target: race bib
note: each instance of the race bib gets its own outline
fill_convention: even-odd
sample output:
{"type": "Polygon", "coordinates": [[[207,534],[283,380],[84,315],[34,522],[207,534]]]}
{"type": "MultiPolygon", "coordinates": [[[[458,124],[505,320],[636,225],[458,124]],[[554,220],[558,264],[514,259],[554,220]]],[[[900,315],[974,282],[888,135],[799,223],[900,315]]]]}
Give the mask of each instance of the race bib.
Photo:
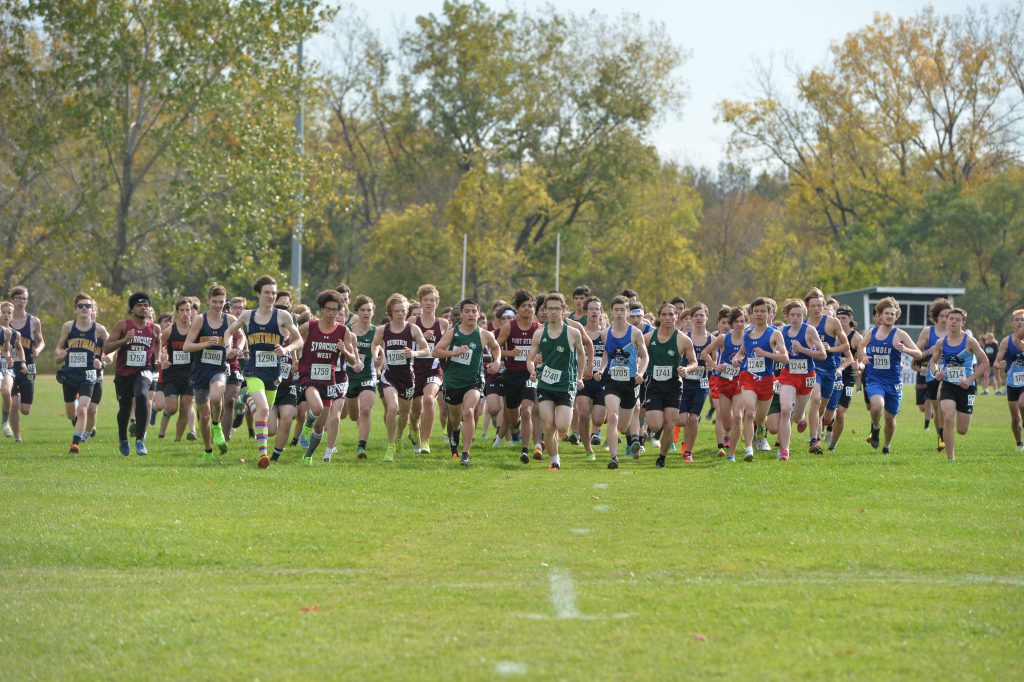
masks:
{"type": "Polygon", "coordinates": [[[467,366],[470,365],[472,357],[472,350],[468,350],[460,354],[450,357],[448,361],[467,366]]]}
{"type": "Polygon", "coordinates": [[[35,376],[37,372],[36,370],[36,366],[34,363],[30,363],[26,365],[26,373],[31,376],[35,376]]]}
{"type": "Polygon", "coordinates": [[[525,387],[529,389],[532,388],[537,388],[538,384],[539,383],[535,380],[527,380],[525,383],[525,387]]]}
{"type": "Polygon", "coordinates": [[[1012,375],[1012,383],[1016,386],[1024,386],[1024,372],[1014,372],[1012,375]]]}
{"type": "Polygon", "coordinates": [[[747,361],[747,370],[751,373],[764,373],[766,370],[766,365],[765,358],[761,356],[754,357],[749,357],[747,361]]]}
{"type": "Polygon", "coordinates": [[[740,372],[740,368],[736,367],[732,365],[726,365],[724,369],[720,373],[720,375],[728,380],[733,380],[738,376],[740,372]]]}
{"type": "Polygon", "coordinates": [[[871,356],[871,366],[877,370],[888,370],[891,368],[889,355],[879,354],[871,356]]]}
{"type": "Polygon", "coordinates": [[[223,364],[223,355],[224,351],[215,349],[204,349],[201,354],[200,361],[205,364],[219,365],[223,364]]]}
{"type": "Polygon", "coordinates": [[[815,377],[810,376],[805,378],[805,387],[808,388],[813,388],[816,382],[815,377]]]}
{"type": "Polygon", "coordinates": [[[146,351],[136,350],[127,350],[126,365],[132,367],[142,367],[146,365],[147,354],[146,351]]]}
{"type": "Polygon", "coordinates": [[[95,382],[97,377],[97,373],[95,369],[90,369],[85,371],[85,380],[95,382]]]}
{"type": "Polygon", "coordinates": [[[614,366],[609,369],[608,374],[611,379],[617,381],[629,381],[630,377],[630,372],[628,366],[614,366]]]}
{"type": "Polygon", "coordinates": [[[274,351],[259,350],[254,351],[255,367],[274,368],[278,367],[278,356],[274,351]]]}
{"type": "Polygon", "coordinates": [[[593,357],[593,372],[598,372],[601,368],[603,359],[600,357],[593,357]]]}
{"type": "Polygon", "coordinates": [[[310,368],[310,379],[316,381],[329,381],[332,377],[332,365],[328,364],[312,364],[310,368]]]}
{"type": "Polygon", "coordinates": [[[562,370],[557,370],[545,365],[540,378],[542,381],[549,384],[556,384],[561,380],[562,374],[562,370]]]}
{"type": "Polygon", "coordinates": [[[691,372],[688,372],[685,376],[686,379],[691,380],[704,380],[706,376],[706,367],[700,366],[691,372]]]}
{"type": "Polygon", "coordinates": [[[945,381],[952,383],[958,383],[966,379],[967,375],[966,368],[961,366],[956,366],[952,367],[946,367],[945,372],[945,381]]]}
{"type": "Polygon", "coordinates": [[[655,381],[665,381],[670,380],[673,376],[675,368],[672,366],[653,366],[652,372],[652,376],[655,381]]]}
{"type": "Polygon", "coordinates": [[[847,386],[846,385],[845,390],[846,397],[848,397],[852,398],[852,397],[854,393],[854,386],[847,386]]]}
{"type": "Polygon", "coordinates": [[[525,362],[527,358],[530,346],[515,346],[515,353],[514,358],[516,361],[525,362]]]}
{"type": "Polygon", "coordinates": [[[191,360],[191,354],[185,351],[175,350],[172,354],[172,365],[181,365],[190,364],[191,360]]]}
{"type": "Polygon", "coordinates": [[[705,378],[700,379],[700,388],[703,389],[709,389],[709,379],[705,377],[705,378]]]}
{"type": "Polygon", "coordinates": [[[807,359],[801,358],[799,359],[791,359],[789,365],[789,372],[792,374],[808,374],[808,363],[807,359]]]}
{"type": "Polygon", "coordinates": [[[773,381],[773,391],[776,395],[780,393],[780,383],[778,380],[774,380],[776,381],[773,381]]]}
{"type": "Polygon", "coordinates": [[[404,349],[390,349],[386,351],[386,362],[390,365],[399,365],[406,364],[407,360],[404,349]]]}
{"type": "Polygon", "coordinates": [[[80,351],[78,352],[71,352],[68,356],[68,368],[87,368],[88,354],[80,351]]]}
{"type": "Polygon", "coordinates": [[[975,403],[976,395],[974,394],[968,394],[967,399],[967,403],[968,407],[973,407],[975,403]]]}

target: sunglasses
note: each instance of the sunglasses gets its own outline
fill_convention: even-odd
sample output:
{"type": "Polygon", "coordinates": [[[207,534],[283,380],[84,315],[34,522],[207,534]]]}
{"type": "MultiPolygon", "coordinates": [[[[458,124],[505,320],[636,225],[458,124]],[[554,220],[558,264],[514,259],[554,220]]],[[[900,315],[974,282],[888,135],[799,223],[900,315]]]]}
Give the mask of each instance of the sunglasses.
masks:
{"type": "Polygon", "coordinates": [[[94,304],[81,302],[76,304],[76,308],[81,309],[90,309],[94,306],[92,305],[94,304]]]}

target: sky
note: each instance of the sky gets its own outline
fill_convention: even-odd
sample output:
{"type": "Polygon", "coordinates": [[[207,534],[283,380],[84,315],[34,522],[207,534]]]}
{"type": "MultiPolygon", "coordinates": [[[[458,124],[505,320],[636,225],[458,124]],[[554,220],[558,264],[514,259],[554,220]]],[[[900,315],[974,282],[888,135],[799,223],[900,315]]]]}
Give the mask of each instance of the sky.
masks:
{"type": "MultiPolygon", "coordinates": [[[[594,10],[611,18],[626,12],[638,14],[642,20],[663,23],[675,44],[690,55],[679,71],[687,91],[679,113],[667,115],[650,136],[663,158],[713,169],[725,160],[729,130],[727,125],[714,123],[717,103],[725,99],[744,99],[754,92],[750,84],[754,62],[773,62],[781,85],[792,84],[786,76],[786,63],[805,69],[825,62],[830,44],[871,22],[876,12],[909,17],[930,4],[941,14],[963,14],[968,7],[979,8],[981,4],[952,0],[889,0],[838,2],[831,0],[782,0],[773,3],[762,0],[737,0],[713,2],[673,2],[669,0],[560,0],[550,3],[528,0],[513,3],[487,2],[496,9],[508,7],[536,10],[549,3],[559,11],[585,15],[594,10]]],[[[399,29],[410,28],[418,15],[440,14],[444,0],[356,0],[355,5],[386,40],[394,37],[399,29]]],[[[1000,4],[989,4],[990,9],[997,10],[1000,4]]]]}

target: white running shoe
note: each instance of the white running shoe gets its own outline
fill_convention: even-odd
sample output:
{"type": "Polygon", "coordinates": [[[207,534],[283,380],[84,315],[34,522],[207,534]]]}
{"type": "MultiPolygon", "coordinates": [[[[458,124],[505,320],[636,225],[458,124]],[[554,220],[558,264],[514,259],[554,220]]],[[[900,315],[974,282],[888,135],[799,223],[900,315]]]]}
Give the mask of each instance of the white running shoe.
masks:
{"type": "Polygon", "coordinates": [[[13,437],[13,431],[9,423],[4,423],[2,427],[2,432],[5,437],[13,437]]]}
{"type": "Polygon", "coordinates": [[[762,452],[771,452],[771,447],[768,443],[767,438],[761,438],[756,440],[754,446],[755,450],[762,452]]]}

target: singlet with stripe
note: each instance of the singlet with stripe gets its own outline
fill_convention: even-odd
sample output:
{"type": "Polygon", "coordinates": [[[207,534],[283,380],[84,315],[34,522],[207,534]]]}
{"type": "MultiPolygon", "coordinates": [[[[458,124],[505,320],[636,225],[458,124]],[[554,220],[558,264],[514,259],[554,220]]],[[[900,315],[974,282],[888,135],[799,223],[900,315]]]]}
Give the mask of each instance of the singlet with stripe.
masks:
{"type": "MultiPolygon", "coordinates": [[[[697,369],[685,375],[685,380],[698,381],[706,379],[708,375],[707,365],[702,356],[703,351],[713,342],[715,337],[705,331],[705,341],[702,345],[698,345],[694,340],[693,333],[691,332],[687,335],[693,343],[695,355],[698,365],[697,369]]],[[[682,357],[679,362],[683,362],[682,357]]]]}
{"type": "Polygon", "coordinates": [[[259,324],[256,319],[259,310],[252,308],[246,329],[246,335],[249,357],[243,366],[243,372],[246,376],[261,379],[268,390],[273,390],[278,384],[282,375],[282,368],[278,357],[274,350],[276,346],[283,345],[284,339],[279,323],[279,309],[273,309],[270,319],[265,323],[259,324]]]}
{"type": "Polygon", "coordinates": [[[370,323],[368,330],[365,334],[359,335],[350,329],[350,332],[355,335],[355,340],[356,350],[363,362],[363,370],[357,373],[346,363],[348,377],[350,382],[355,382],[361,385],[366,381],[375,382],[376,376],[376,368],[371,358],[371,353],[372,341],[375,334],[376,326],[370,323]]]}
{"type": "Polygon", "coordinates": [[[390,324],[385,325],[382,337],[382,344],[385,354],[385,365],[384,374],[389,384],[404,386],[407,385],[412,386],[414,377],[413,370],[413,364],[410,359],[406,358],[404,351],[406,348],[413,349],[414,345],[411,324],[407,323],[400,332],[393,332],[390,324]]]}
{"type": "Polygon", "coordinates": [[[652,381],[663,382],[674,382],[678,384],[679,380],[677,369],[680,362],[678,351],[678,339],[679,331],[674,328],[668,340],[662,342],[659,338],[659,333],[657,329],[651,333],[647,346],[649,356],[648,373],[652,381]]]}
{"type": "Polygon", "coordinates": [[[596,372],[600,370],[605,352],[605,343],[602,332],[598,332],[596,337],[590,337],[594,347],[593,368],[592,372],[596,372]]]}
{"type": "Polygon", "coordinates": [[[871,328],[868,333],[868,341],[865,352],[872,360],[865,367],[864,375],[866,380],[896,386],[902,386],[901,368],[903,354],[892,345],[898,328],[894,327],[884,339],[877,338],[878,326],[871,328]]]}
{"type": "Polygon", "coordinates": [[[724,337],[723,342],[723,346],[719,356],[719,363],[725,365],[726,369],[721,373],[716,374],[729,381],[735,380],[743,368],[743,366],[735,367],[731,364],[734,356],[743,346],[742,337],[739,343],[733,343],[733,332],[727,332],[724,337]]]}
{"type": "Polygon", "coordinates": [[[98,339],[96,335],[97,325],[93,322],[90,328],[84,331],[79,329],[76,324],[72,323],[65,346],[69,352],[64,360],[64,372],[72,384],[81,383],[94,383],[97,379],[97,372],[94,365],[94,359],[102,354],[102,346],[106,339],[98,339]]]}
{"type": "Polygon", "coordinates": [[[1006,364],[1007,386],[1014,388],[1024,388],[1024,340],[1019,347],[1015,342],[1014,335],[1010,334],[1006,339],[1007,343],[1006,350],[1004,354],[1004,360],[1006,364]]]}
{"type": "Polygon", "coordinates": [[[574,394],[577,388],[578,368],[576,351],[570,344],[569,326],[563,323],[561,334],[555,338],[549,337],[548,324],[544,325],[540,340],[539,349],[544,361],[544,365],[538,376],[538,388],[549,392],[574,394]]]}
{"type": "Polygon", "coordinates": [[[503,345],[503,351],[510,351],[511,354],[502,353],[507,373],[523,373],[527,372],[525,363],[532,341],[533,336],[540,325],[536,320],[532,320],[528,330],[520,329],[518,318],[513,318],[510,323],[509,334],[503,345]]]}
{"type": "Polygon", "coordinates": [[[184,351],[183,347],[187,334],[187,329],[185,334],[179,332],[177,326],[177,320],[171,322],[167,351],[167,356],[171,363],[170,367],[163,370],[162,377],[164,381],[175,381],[187,378],[191,370],[192,354],[184,351]]]}
{"type": "Polygon", "coordinates": [[[483,347],[480,328],[476,327],[469,333],[462,333],[460,325],[455,324],[449,351],[466,345],[469,349],[461,354],[448,357],[443,378],[443,384],[445,388],[454,389],[468,388],[479,384],[482,376],[483,358],[483,347]]]}
{"type": "MultiPolygon", "coordinates": [[[[24,326],[20,328],[11,327],[13,331],[17,333],[19,340],[24,352],[25,362],[26,365],[34,365],[35,354],[33,350],[32,331],[31,333],[33,316],[30,314],[26,313],[26,320],[24,326]]],[[[16,366],[19,361],[15,360],[16,366]]]]}
{"type": "MultiPolygon", "coordinates": [[[[945,370],[944,381],[953,384],[957,384],[973,374],[976,359],[973,353],[967,346],[968,336],[965,332],[960,342],[955,346],[948,343],[948,335],[942,339],[941,357],[938,364],[940,368],[945,370]]],[[[973,380],[971,386],[977,385],[973,380]]]]}
{"type": "MultiPolygon", "coordinates": [[[[413,323],[417,325],[421,330],[428,347],[432,352],[435,345],[440,339],[443,332],[440,318],[435,318],[434,324],[430,326],[425,326],[418,315],[413,323]]],[[[414,358],[414,371],[417,376],[427,376],[441,373],[440,363],[439,359],[431,357],[424,358],[414,358]]]]}
{"type": "Polygon", "coordinates": [[[754,355],[754,349],[759,348],[767,352],[774,352],[771,343],[771,338],[775,328],[768,326],[761,335],[755,339],[750,335],[754,330],[753,325],[744,330],[743,342],[745,352],[744,369],[751,374],[761,377],[767,377],[775,375],[775,361],[771,358],[754,355]]]}
{"type": "MultiPolygon", "coordinates": [[[[789,334],[793,331],[792,325],[785,325],[782,331],[784,341],[790,360],[786,368],[790,374],[815,374],[816,366],[813,357],[793,350],[793,343],[798,341],[803,347],[811,347],[806,335],[811,326],[803,322],[794,337],[789,334]]],[[[834,368],[829,368],[825,372],[834,372],[834,368]]]]}
{"type": "Polygon", "coordinates": [[[116,358],[115,371],[117,375],[131,377],[152,368],[158,333],[152,321],[147,321],[142,328],[136,327],[133,321],[129,317],[125,322],[125,334],[130,330],[134,330],[134,334],[130,342],[118,349],[116,358]]]}
{"type": "Polygon", "coordinates": [[[608,362],[605,374],[606,378],[611,381],[627,382],[635,380],[637,369],[637,355],[638,351],[632,340],[632,334],[635,328],[628,324],[625,335],[621,337],[615,337],[612,326],[606,330],[605,353],[608,358],[608,362]]]}
{"type": "Polygon", "coordinates": [[[338,349],[338,344],[344,341],[348,332],[345,325],[336,322],[331,330],[325,332],[321,330],[319,322],[312,319],[308,326],[301,357],[298,364],[298,372],[301,382],[321,386],[328,386],[346,381],[345,371],[337,369],[342,354],[338,349]]]}
{"type": "Polygon", "coordinates": [[[215,342],[211,346],[199,351],[192,353],[192,362],[190,379],[194,387],[205,388],[209,385],[211,379],[218,374],[226,374],[228,367],[226,361],[225,334],[229,325],[227,316],[222,313],[220,325],[215,329],[210,323],[208,312],[203,312],[202,317],[202,322],[195,341],[200,344],[209,341],[215,342]]]}

